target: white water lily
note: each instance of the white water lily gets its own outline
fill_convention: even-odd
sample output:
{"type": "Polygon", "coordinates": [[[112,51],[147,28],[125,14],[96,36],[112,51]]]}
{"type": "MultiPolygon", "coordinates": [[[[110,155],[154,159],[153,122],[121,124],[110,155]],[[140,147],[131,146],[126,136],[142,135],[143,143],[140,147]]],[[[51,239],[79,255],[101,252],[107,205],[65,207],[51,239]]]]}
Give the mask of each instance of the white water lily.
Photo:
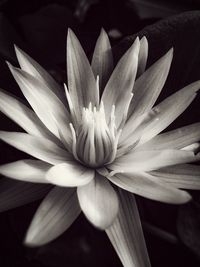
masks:
{"type": "Polygon", "coordinates": [[[12,132],[0,131],[0,139],[37,159],[27,159],[0,166],[0,173],[5,176],[20,181],[3,180],[0,190],[0,209],[4,210],[18,206],[45,196],[33,219],[25,239],[26,243],[33,246],[44,244],[54,239],[65,231],[69,227],[82,211],[91,223],[98,228],[105,230],[122,262],[124,267],[143,266],[150,266],[138,213],[137,207],[133,193],[155,200],[167,203],[181,204],[191,200],[190,194],[178,188],[193,189],[200,189],[200,167],[189,163],[199,161],[200,122],[168,132],[160,133],[170,124],[188,107],[195,97],[200,87],[200,81],[195,82],[170,96],[154,107],[154,105],[166,81],[172,60],[173,50],[169,51],[145,71],[148,51],[148,45],[146,37],[136,39],[114,69],[111,47],[106,33],[102,30],[95,47],[91,66],[75,34],[69,29],[67,40],[67,85],[62,88],[43,68],[20,49],[16,47],[16,53],[21,69],[8,65],[22,92],[32,108],[30,109],[14,96],[9,95],[4,91],[0,90],[0,110],[22,127],[26,132],[12,132]]]}

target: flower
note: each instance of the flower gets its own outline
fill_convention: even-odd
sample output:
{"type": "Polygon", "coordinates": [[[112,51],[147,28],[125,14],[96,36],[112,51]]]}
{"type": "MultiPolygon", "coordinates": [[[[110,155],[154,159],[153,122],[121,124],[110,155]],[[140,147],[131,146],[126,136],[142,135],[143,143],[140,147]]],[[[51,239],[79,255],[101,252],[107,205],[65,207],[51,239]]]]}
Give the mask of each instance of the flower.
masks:
{"type": "Polygon", "coordinates": [[[197,162],[200,158],[199,150],[200,128],[200,122],[168,132],[160,133],[188,107],[195,97],[200,87],[200,81],[192,83],[154,106],[167,78],[172,59],[173,49],[168,52],[145,71],[148,51],[148,43],[146,38],[136,39],[114,68],[111,48],[106,32],[102,30],[96,44],[92,60],[91,66],[78,40],[73,32],[69,29],[67,40],[67,85],[62,89],[42,67],[22,51],[16,47],[16,53],[21,69],[8,65],[22,92],[33,109],[28,108],[19,100],[3,91],[0,92],[0,110],[22,127],[27,133],[0,131],[0,138],[7,143],[29,154],[37,159],[26,159],[0,166],[0,174],[21,181],[56,185],[48,193],[35,215],[26,236],[25,242],[30,245],[42,245],[52,240],[65,231],[79,215],[81,210],[93,225],[106,231],[124,266],[142,266],[146,260],[146,267],[149,263],[134,196],[127,191],[155,200],[168,203],[181,204],[191,200],[190,194],[178,188],[200,189],[200,182],[198,177],[200,170],[198,166],[185,163],[197,162]],[[129,227],[135,217],[135,230],[129,227]],[[120,246],[116,240],[124,238],[120,246]],[[141,250],[141,256],[136,248],[138,245],[141,250]]]}

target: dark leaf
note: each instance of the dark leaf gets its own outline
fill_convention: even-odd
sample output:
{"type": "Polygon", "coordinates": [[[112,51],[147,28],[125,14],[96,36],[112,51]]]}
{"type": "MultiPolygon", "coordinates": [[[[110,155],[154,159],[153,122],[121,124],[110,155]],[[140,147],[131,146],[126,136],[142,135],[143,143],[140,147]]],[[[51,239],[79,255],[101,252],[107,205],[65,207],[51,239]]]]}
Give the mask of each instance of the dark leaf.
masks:
{"type": "Polygon", "coordinates": [[[200,258],[200,195],[198,192],[198,196],[196,200],[182,207],[180,207],[178,217],[177,223],[178,231],[180,238],[185,245],[198,256],[199,260],[200,258]]]}
{"type": "Polygon", "coordinates": [[[42,8],[38,11],[32,14],[28,14],[23,16],[19,19],[20,26],[26,42],[32,52],[32,56],[38,59],[46,64],[56,64],[65,63],[65,59],[66,41],[68,27],[75,28],[76,26],[76,21],[71,10],[66,7],[59,5],[55,4],[51,4],[42,8]]]}

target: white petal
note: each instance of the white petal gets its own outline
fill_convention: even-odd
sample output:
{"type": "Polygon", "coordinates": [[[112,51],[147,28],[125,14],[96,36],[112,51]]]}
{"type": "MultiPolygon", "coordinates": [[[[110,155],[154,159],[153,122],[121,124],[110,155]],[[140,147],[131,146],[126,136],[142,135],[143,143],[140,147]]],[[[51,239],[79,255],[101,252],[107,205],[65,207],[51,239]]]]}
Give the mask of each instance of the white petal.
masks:
{"type": "Polygon", "coordinates": [[[71,158],[68,152],[59,147],[54,143],[49,140],[46,139],[41,137],[35,137],[25,133],[0,131],[0,139],[12,146],[39,159],[54,165],[68,160],[71,159],[71,158]]]}
{"type": "Polygon", "coordinates": [[[121,136],[121,140],[125,140],[128,135],[136,128],[137,124],[137,118],[151,109],[158,97],[164,85],[168,75],[172,59],[173,53],[173,49],[170,49],[166,54],[157,61],[140,76],[136,81],[134,86],[133,91],[134,96],[131,102],[129,109],[129,118],[126,124],[121,136]]]}
{"type": "Polygon", "coordinates": [[[77,113],[77,115],[80,119],[82,108],[88,106],[90,102],[95,105],[97,105],[97,96],[95,78],[88,60],[77,38],[73,32],[69,28],[67,39],[67,69],[68,85],[69,91],[73,104],[74,108],[77,113]]]}
{"type": "Polygon", "coordinates": [[[140,141],[139,145],[146,142],[158,134],[168,126],[181,114],[182,114],[194,99],[196,96],[197,92],[200,88],[200,81],[197,81],[185,87],[167,98],[159,104],[153,108],[152,112],[151,110],[152,115],[150,121],[146,123],[147,125],[141,138],[140,137],[140,141]]]}
{"type": "Polygon", "coordinates": [[[111,225],[117,214],[118,210],[118,200],[117,195],[115,191],[110,184],[107,179],[100,175],[96,173],[96,177],[88,184],[84,186],[78,187],[77,191],[80,204],[81,208],[89,221],[97,227],[101,229],[105,229],[111,225]]]}
{"type": "Polygon", "coordinates": [[[27,132],[32,135],[45,137],[57,143],[59,143],[59,141],[55,136],[51,134],[48,130],[42,123],[34,112],[30,109],[14,96],[12,96],[2,90],[0,90],[0,111],[2,112],[11,119],[24,129],[27,132]]]}
{"type": "Polygon", "coordinates": [[[146,67],[148,54],[148,42],[146,37],[144,35],[140,41],[140,47],[138,59],[138,64],[137,77],[141,76],[144,72],[146,67]]]}
{"type": "Polygon", "coordinates": [[[45,178],[45,174],[49,169],[51,166],[50,164],[37,160],[20,160],[18,161],[6,164],[0,166],[0,174],[1,174],[10,178],[27,182],[42,183],[47,183],[47,181],[45,178]]]}
{"type": "Polygon", "coordinates": [[[61,139],[60,133],[65,137],[65,141],[69,144],[71,141],[71,134],[69,126],[70,121],[69,118],[69,114],[66,108],[56,95],[43,83],[39,80],[24,71],[13,67],[9,63],[9,67],[14,77],[21,89],[24,95],[38,116],[48,129],[56,136],[61,139]]]}
{"type": "Polygon", "coordinates": [[[49,170],[46,174],[46,179],[50,182],[57,185],[67,187],[71,187],[80,186],[84,185],[88,183],[94,178],[95,174],[93,169],[90,169],[83,166],[78,163],[71,161],[73,162],[67,162],[56,165],[49,170]]]}
{"type": "Polygon", "coordinates": [[[115,105],[116,125],[119,126],[122,120],[123,116],[121,113],[121,111],[126,104],[126,102],[124,99],[125,96],[130,95],[133,88],[134,83],[137,70],[138,63],[138,59],[139,47],[140,43],[137,37],[132,46],[128,50],[122,57],[115,68],[106,86],[102,96],[102,100],[104,104],[106,115],[109,120],[111,111],[113,105],[115,105]]]}
{"type": "Polygon", "coordinates": [[[18,61],[21,68],[21,69],[35,77],[45,84],[46,84],[47,87],[54,92],[59,99],[60,99],[64,104],[66,99],[64,96],[64,92],[61,88],[59,84],[55,81],[47,71],[33,59],[27,54],[15,45],[15,50],[18,61]]]}
{"type": "Polygon", "coordinates": [[[160,178],[163,181],[167,183],[171,186],[178,188],[200,190],[200,166],[196,165],[185,164],[179,165],[178,165],[167,167],[154,171],[150,173],[155,176],[160,178]]]}
{"type": "Polygon", "coordinates": [[[134,151],[131,153],[124,155],[117,159],[110,165],[107,167],[110,169],[117,171],[133,172],[138,171],[149,171],[158,169],[167,166],[190,162],[194,162],[200,160],[200,153],[196,155],[191,151],[179,150],[173,150],[167,149],[169,150],[156,150],[138,151],[134,151]]]}
{"type": "Polygon", "coordinates": [[[0,212],[1,212],[22,206],[26,204],[30,203],[42,198],[49,192],[52,187],[52,186],[48,185],[38,184],[28,183],[19,181],[15,181],[11,179],[5,178],[4,180],[4,178],[0,180],[0,212]]]}
{"type": "Polygon", "coordinates": [[[187,202],[191,200],[191,196],[186,192],[172,187],[163,182],[158,178],[151,175],[143,172],[139,173],[140,172],[136,173],[124,173],[120,174],[120,173],[116,174],[113,176],[108,176],[108,178],[111,182],[124,189],[128,191],[139,195],[150,199],[160,201],[165,203],[178,204],[182,204],[187,202]]]}
{"type": "Polygon", "coordinates": [[[186,126],[170,131],[160,134],[151,139],[150,141],[138,147],[139,150],[163,149],[180,149],[184,147],[194,143],[200,140],[200,123],[197,123],[186,126]]]}
{"type": "Polygon", "coordinates": [[[110,43],[108,37],[107,33],[102,29],[99,37],[97,40],[91,64],[93,72],[95,77],[99,76],[99,87],[101,91],[101,93],[106,84],[113,69],[113,57],[110,43]]]}
{"type": "Polygon", "coordinates": [[[80,213],[80,208],[77,197],[76,191],[72,189],[60,188],[61,187],[56,187],[50,191],[39,207],[33,219],[26,235],[25,244],[31,246],[36,246],[43,245],[51,241],[60,235],[69,228],[76,219],[80,213]]]}
{"type": "Polygon", "coordinates": [[[142,229],[138,210],[134,195],[130,193],[123,190],[119,189],[119,211],[117,216],[113,223],[106,231],[106,232],[122,263],[126,267],[151,267],[150,263],[143,233],[142,229]]]}

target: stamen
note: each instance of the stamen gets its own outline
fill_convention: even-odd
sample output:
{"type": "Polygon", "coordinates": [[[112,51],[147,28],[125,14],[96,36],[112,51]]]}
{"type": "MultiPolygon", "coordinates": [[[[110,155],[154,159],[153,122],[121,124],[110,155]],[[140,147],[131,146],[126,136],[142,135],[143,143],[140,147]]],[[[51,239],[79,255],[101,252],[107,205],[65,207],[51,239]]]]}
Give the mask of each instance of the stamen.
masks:
{"type": "Polygon", "coordinates": [[[122,132],[122,129],[120,129],[117,134],[116,138],[114,139],[113,150],[113,151],[110,158],[109,162],[106,164],[109,164],[113,162],[116,157],[117,149],[119,138],[122,132]]]}
{"type": "Polygon", "coordinates": [[[88,122],[87,134],[84,144],[84,149],[83,158],[84,162],[89,163],[89,164],[94,161],[95,163],[95,154],[93,153],[94,147],[94,124],[92,120],[92,119],[89,121],[88,122]],[[92,156],[91,154],[92,152],[92,156]],[[92,158],[93,156],[93,160],[92,158]]]}
{"type": "Polygon", "coordinates": [[[89,111],[92,112],[92,103],[90,101],[88,108],[89,111]]]}
{"type": "Polygon", "coordinates": [[[129,107],[134,94],[131,92],[129,96],[127,97],[126,102],[126,106],[125,106],[122,120],[119,126],[117,127],[119,128],[123,128],[124,125],[127,119],[129,107]]]}
{"type": "Polygon", "coordinates": [[[69,92],[66,84],[64,82],[64,87],[65,91],[68,104],[69,105],[70,113],[73,113],[74,110],[73,105],[69,92]]]}
{"type": "Polygon", "coordinates": [[[69,91],[68,90],[67,86],[64,82],[64,87],[67,100],[71,116],[73,122],[76,126],[78,125],[77,118],[73,105],[70,95],[69,91]]]}
{"type": "Polygon", "coordinates": [[[100,95],[99,86],[99,75],[97,75],[96,80],[96,89],[97,103],[99,104],[100,95]]]}
{"type": "Polygon", "coordinates": [[[110,124],[110,128],[112,136],[114,137],[115,135],[116,126],[115,123],[115,105],[112,105],[112,107],[110,119],[110,123],[108,124],[110,124]]]}
{"type": "Polygon", "coordinates": [[[77,155],[76,148],[76,135],[75,130],[71,122],[69,125],[71,130],[72,136],[72,152],[75,158],[75,159],[79,161],[79,159],[77,155]]]}
{"type": "Polygon", "coordinates": [[[113,106],[109,125],[107,124],[103,102],[101,101],[99,107],[93,107],[91,101],[86,109],[85,106],[82,110],[82,119],[81,123],[78,128],[77,133],[77,141],[76,138],[76,133],[72,125],[70,125],[72,133],[73,141],[73,151],[75,158],[78,158],[82,163],[94,168],[102,166],[113,161],[116,155],[118,142],[121,131],[120,129],[115,137],[116,130],[115,123],[115,106],[113,106]]]}

